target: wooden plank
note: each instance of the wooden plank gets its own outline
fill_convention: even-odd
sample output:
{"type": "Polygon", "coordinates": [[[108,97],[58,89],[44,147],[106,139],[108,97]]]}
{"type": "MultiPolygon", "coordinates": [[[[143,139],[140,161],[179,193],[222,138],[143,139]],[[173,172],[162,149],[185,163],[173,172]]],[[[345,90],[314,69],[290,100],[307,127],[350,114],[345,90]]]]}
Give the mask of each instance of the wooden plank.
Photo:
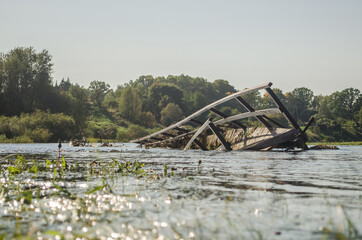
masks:
{"type": "MultiPolygon", "coordinates": [[[[214,108],[211,108],[210,111],[211,111],[225,119],[229,117],[229,116],[221,112],[214,108]]],[[[242,124],[235,121],[231,121],[232,124],[239,128],[241,128],[245,130],[246,130],[246,126],[242,124]]]]}
{"type": "Polygon", "coordinates": [[[190,131],[183,128],[175,127],[174,129],[181,132],[187,133],[190,131]]]}
{"type": "Polygon", "coordinates": [[[312,117],[307,124],[303,130],[303,133],[305,133],[312,123],[313,123],[315,119],[316,118],[312,117]]]}
{"type": "Polygon", "coordinates": [[[164,140],[165,139],[154,137],[150,137],[150,139],[160,141],[164,140]]]}
{"type": "Polygon", "coordinates": [[[162,133],[162,135],[170,137],[175,137],[176,135],[171,134],[167,133],[162,133]]]}
{"type": "Polygon", "coordinates": [[[276,95],[271,88],[266,88],[267,93],[269,94],[274,102],[279,108],[288,121],[290,122],[295,129],[300,129],[299,125],[298,125],[294,119],[290,114],[282,103],[276,95]]]}
{"type": "Polygon", "coordinates": [[[203,125],[203,123],[195,119],[190,119],[190,122],[200,125],[203,125]]]}
{"type": "Polygon", "coordinates": [[[194,141],[205,129],[206,128],[208,127],[211,122],[212,118],[210,118],[205,121],[205,122],[197,131],[192,137],[186,145],[184,149],[185,150],[187,150],[194,141]]]}
{"type": "Polygon", "coordinates": [[[144,137],[132,140],[131,142],[137,143],[149,138],[152,137],[156,136],[164,132],[166,132],[177,127],[179,127],[190,121],[192,119],[200,115],[211,108],[213,108],[219,105],[235,98],[249,93],[255,91],[268,88],[273,84],[271,83],[267,83],[247,89],[240,91],[225,97],[208,105],[187,117],[182,120],[159,131],[144,137]]]}
{"type": "Polygon", "coordinates": [[[244,150],[259,150],[274,146],[289,141],[294,140],[300,132],[300,130],[296,129],[291,129],[291,130],[287,132],[265,140],[256,142],[245,147],[244,150]]]}
{"type": "Polygon", "coordinates": [[[281,113],[280,109],[278,108],[272,108],[268,109],[258,110],[253,112],[249,112],[243,113],[228,117],[229,118],[219,120],[214,123],[217,125],[218,125],[236,120],[242,119],[244,118],[260,116],[270,114],[274,114],[281,113]]]}
{"type": "MultiPolygon", "coordinates": [[[[236,97],[236,100],[241,104],[250,112],[254,112],[256,110],[248,104],[244,99],[239,96],[240,97],[236,97]]],[[[265,116],[256,116],[257,119],[269,129],[270,129],[274,128],[263,118],[265,116]]]]}
{"type": "Polygon", "coordinates": [[[204,151],[208,151],[208,150],[201,142],[196,139],[195,138],[194,143],[198,146],[204,151]]]}
{"type": "Polygon", "coordinates": [[[210,121],[208,125],[212,131],[217,137],[227,151],[231,151],[232,150],[230,144],[231,143],[228,143],[219,131],[215,125],[211,122],[210,121]]]}
{"type": "Polygon", "coordinates": [[[286,127],[274,120],[266,116],[261,116],[264,118],[268,120],[277,126],[277,127],[282,128],[286,128],[286,127]]]}
{"type": "Polygon", "coordinates": [[[303,146],[304,149],[308,149],[308,147],[306,144],[306,143],[308,139],[305,133],[301,131],[300,127],[282,103],[271,88],[270,87],[265,89],[267,92],[272,98],[274,102],[279,108],[283,114],[292,125],[293,127],[301,132],[301,137],[303,138],[299,140],[300,144],[305,146],[303,146]],[[304,141],[304,144],[301,142],[304,141]]]}

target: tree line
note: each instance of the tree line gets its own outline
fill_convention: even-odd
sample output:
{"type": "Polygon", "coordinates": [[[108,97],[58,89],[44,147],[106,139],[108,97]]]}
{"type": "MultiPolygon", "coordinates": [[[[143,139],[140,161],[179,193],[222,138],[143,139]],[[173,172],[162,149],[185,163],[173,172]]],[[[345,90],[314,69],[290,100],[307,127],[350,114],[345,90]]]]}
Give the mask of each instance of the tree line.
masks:
{"type": "MultiPolygon", "coordinates": [[[[71,82],[69,78],[58,81],[52,81],[52,72],[53,68],[52,57],[46,49],[38,52],[33,48],[25,48],[19,47],[0,55],[0,141],[37,142],[45,142],[70,139],[81,136],[126,141],[150,133],[179,120],[210,103],[237,91],[228,81],[221,79],[210,82],[203,78],[185,75],[161,77],[141,76],[137,79],[121,85],[114,90],[105,82],[96,80],[91,82],[87,88],[71,82]]],[[[311,140],[320,141],[361,141],[362,103],[362,95],[359,89],[349,88],[335,92],[327,96],[315,95],[311,89],[300,87],[285,93],[280,89],[274,88],[273,90],[299,124],[303,126],[313,115],[317,120],[308,132],[311,140]]],[[[271,98],[266,94],[261,95],[260,92],[255,92],[244,97],[256,110],[275,106],[271,98]]],[[[233,115],[244,111],[238,103],[231,102],[218,110],[228,115],[233,115]]],[[[255,126],[259,124],[257,120],[251,118],[243,120],[249,126],[255,126]]]]}

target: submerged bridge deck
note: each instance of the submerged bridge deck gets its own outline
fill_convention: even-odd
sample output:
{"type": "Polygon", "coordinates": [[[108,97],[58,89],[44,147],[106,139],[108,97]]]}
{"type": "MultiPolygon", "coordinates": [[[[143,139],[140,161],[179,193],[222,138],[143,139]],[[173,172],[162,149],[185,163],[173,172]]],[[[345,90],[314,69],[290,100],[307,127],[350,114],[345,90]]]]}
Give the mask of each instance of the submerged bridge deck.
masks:
{"type": "Polygon", "coordinates": [[[275,148],[282,148],[291,149],[297,147],[303,149],[308,149],[306,144],[307,138],[305,132],[312,120],[307,124],[306,128],[302,130],[271,88],[272,83],[267,83],[234,93],[208,105],[180,121],[165,128],[159,131],[144,137],[132,140],[131,142],[138,143],[150,147],[161,147],[189,149],[193,144],[203,150],[209,150],[219,148],[229,151],[232,150],[263,150],[275,148]],[[256,110],[242,97],[246,95],[264,89],[274,102],[275,107],[266,109],[256,110]],[[229,116],[217,109],[230,101],[237,101],[247,112],[229,116]],[[260,122],[263,127],[248,127],[238,120],[254,117],[260,122]],[[289,123],[292,128],[285,126],[271,117],[271,115],[281,114],[289,123]],[[209,116],[200,121],[201,118],[211,112],[222,119],[215,120],[209,116]],[[190,126],[196,125],[200,126],[196,129],[190,129],[190,126]]]}

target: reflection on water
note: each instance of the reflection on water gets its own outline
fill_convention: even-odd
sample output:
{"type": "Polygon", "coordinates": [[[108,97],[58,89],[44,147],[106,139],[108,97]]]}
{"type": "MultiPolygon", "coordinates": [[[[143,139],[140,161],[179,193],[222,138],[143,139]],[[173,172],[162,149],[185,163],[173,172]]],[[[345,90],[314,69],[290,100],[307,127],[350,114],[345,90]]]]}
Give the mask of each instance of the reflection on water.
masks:
{"type": "MultiPolygon", "coordinates": [[[[39,174],[36,178],[25,175],[18,179],[19,188],[40,189],[37,198],[34,192],[32,204],[24,204],[24,198],[5,199],[0,192],[0,235],[14,236],[14,232],[19,231],[40,238],[55,238],[62,236],[67,238],[134,239],[248,239],[252,238],[279,239],[309,239],[336,238],[340,234],[354,238],[362,238],[362,220],[362,147],[342,146],[337,150],[308,151],[295,153],[287,152],[206,152],[194,150],[186,151],[158,149],[142,149],[133,144],[123,144],[118,147],[106,148],[97,147],[93,148],[87,147],[79,148],[63,146],[62,153],[68,163],[80,165],[76,171],[69,171],[59,183],[60,187],[67,190],[55,196],[51,173],[39,174]],[[133,175],[98,176],[95,174],[89,175],[91,163],[95,162],[99,169],[110,164],[113,160],[121,161],[137,161],[145,163],[145,168],[148,172],[162,174],[167,164],[168,177],[156,178],[138,178],[133,175]],[[106,186],[102,191],[86,194],[91,188],[102,184],[102,178],[106,181],[106,186]]],[[[42,161],[46,159],[58,159],[57,144],[0,144],[1,167],[7,167],[9,155],[23,154],[27,158],[42,161]]],[[[3,186],[6,182],[6,177],[1,176],[0,181],[3,186]]]]}

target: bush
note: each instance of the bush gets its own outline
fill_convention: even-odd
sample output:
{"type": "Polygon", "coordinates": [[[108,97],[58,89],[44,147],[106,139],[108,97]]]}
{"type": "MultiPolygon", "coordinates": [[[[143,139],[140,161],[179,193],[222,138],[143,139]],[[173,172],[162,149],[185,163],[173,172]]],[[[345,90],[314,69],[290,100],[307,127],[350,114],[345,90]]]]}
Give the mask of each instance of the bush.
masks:
{"type": "Polygon", "coordinates": [[[49,141],[51,139],[52,133],[50,133],[48,129],[38,128],[37,129],[29,130],[28,129],[25,133],[25,137],[29,137],[32,141],[36,142],[40,142],[45,143],[49,141]]]}
{"type": "Polygon", "coordinates": [[[130,128],[119,127],[117,131],[117,140],[121,142],[128,142],[131,140],[142,137],[148,134],[148,131],[142,127],[137,125],[132,124],[128,127],[130,128]]]}
{"type": "Polygon", "coordinates": [[[57,114],[53,114],[46,112],[37,111],[31,114],[21,114],[20,117],[0,117],[0,135],[5,135],[7,139],[14,139],[9,141],[14,141],[18,142],[22,140],[25,142],[55,142],[59,139],[70,139],[74,134],[75,127],[75,123],[72,117],[65,115],[61,113],[57,114]]]}

